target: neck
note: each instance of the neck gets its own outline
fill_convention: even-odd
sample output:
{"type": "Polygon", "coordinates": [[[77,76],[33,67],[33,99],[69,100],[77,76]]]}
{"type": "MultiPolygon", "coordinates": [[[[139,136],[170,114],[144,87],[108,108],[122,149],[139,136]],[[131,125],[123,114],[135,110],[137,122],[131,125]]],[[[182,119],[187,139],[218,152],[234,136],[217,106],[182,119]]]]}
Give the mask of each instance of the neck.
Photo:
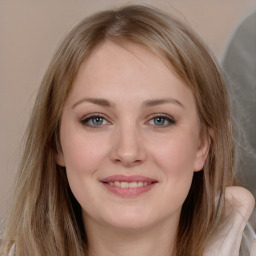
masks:
{"type": "Polygon", "coordinates": [[[149,228],[132,230],[105,227],[101,225],[96,228],[97,223],[90,221],[90,225],[86,225],[86,230],[88,242],[88,256],[132,256],[136,255],[145,256],[175,256],[175,239],[176,235],[177,225],[174,227],[166,224],[166,222],[161,225],[149,228]]]}

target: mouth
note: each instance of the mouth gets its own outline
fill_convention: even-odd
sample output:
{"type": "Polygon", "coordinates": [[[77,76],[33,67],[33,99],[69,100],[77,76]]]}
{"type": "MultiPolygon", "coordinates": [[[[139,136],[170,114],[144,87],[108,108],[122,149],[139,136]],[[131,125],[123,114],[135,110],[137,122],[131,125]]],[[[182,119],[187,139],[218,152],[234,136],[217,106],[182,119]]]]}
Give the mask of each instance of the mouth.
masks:
{"type": "Polygon", "coordinates": [[[113,182],[105,182],[105,184],[109,184],[107,185],[121,188],[138,188],[147,186],[152,184],[156,182],[145,182],[141,181],[137,182],[125,182],[115,181],[113,182]]]}
{"type": "Polygon", "coordinates": [[[104,179],[100,181],[109,191],[119,196],[124,197],[134,197],[138,196],[143,193],[150,191],[158,182],[159,181],[155,180],[142,176],[127,176],[120,175],[116,176],[111,176],[104,179]]]}

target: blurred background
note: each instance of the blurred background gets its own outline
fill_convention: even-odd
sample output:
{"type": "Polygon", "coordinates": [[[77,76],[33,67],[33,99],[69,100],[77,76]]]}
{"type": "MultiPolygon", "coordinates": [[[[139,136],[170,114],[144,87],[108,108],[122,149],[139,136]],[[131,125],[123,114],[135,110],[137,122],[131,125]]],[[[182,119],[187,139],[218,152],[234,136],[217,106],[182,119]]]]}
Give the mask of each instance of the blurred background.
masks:
{"type": "Polygon", "coordinates": [[[256,108],[256,77],[256,25],[255,16],[251,18],[256,8],[256,0],[157,0],[153,1],[93,0],[46,0],[42,1],[26,0],[0,0],[0,118],[1,122],[0,137],[0,227],[7,210],[13,182],[21,154],[21,143],[38,87],[53,53],[66,33],[83,18],[96,11],[119,6],[123,4],[140,3],[149,4],[174,14],[189,24],[204,40],[215,54],[225,69],[229,83],[229,91],[232,96],[236,123],[244,127],[244,133],[238,132],[240,156],[243,182],[256,196],[256,169],[255,157],[256,135],[255,128],[256,108]],[[243,114],[239,115],[241,108],[243,114]]]}

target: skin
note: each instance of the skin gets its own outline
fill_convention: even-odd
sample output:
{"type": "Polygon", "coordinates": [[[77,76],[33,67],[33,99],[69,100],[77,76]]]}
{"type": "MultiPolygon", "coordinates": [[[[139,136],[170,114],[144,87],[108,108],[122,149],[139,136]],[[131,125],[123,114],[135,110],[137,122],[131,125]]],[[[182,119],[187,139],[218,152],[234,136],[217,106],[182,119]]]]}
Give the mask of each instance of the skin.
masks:
{"type": "Polygon", "coordinates": [[[57,164],[66,167],[67,175],[72,192],[82,207],[84,223],[88,238],[89,250],[89,255],[119,255],[123,256],[136,255],[146,256],[153,255],[171,255],[174,250],[174,242],[181,209],[183,203],[190,189],[193,173],[201,170],[206,159],[209,147],[209,140],[207,136],[201,136],[195,101],[191,91],[165,62],[143,47],[130,43],[115,43],[106,41],[95,49],[88,58],[81,66],[64,107],[61,119],[60,137],[62,150],[57,156],[57,164]],[[141,175],[158,181],[151,190],[134,197],[122,197],[111,192],[99,181],[111,175],[141,175]],[[105,101],[89,102],[88,98],[107,100],[108,106],[105,101]],[[97,119],[88,117],[99,113],[103,118],[97,119]],[[168,102],[155,102],[151,102],[156,99],[168,99],[168,102]],[[157,119],[160,114],[165,116],[157,119]]]}

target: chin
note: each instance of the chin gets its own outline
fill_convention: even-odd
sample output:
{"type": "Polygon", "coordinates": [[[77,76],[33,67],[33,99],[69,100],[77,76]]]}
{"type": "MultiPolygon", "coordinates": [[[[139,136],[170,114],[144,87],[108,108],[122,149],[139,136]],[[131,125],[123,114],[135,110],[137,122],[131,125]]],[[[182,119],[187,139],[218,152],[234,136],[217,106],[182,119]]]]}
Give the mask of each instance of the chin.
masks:
{"type": "Polygon", "coordinates": [[[115,228],[127,230],[133,230],[144,229],[149,227],[153,225],[156,220],[154,216],[149,216],[147,212],[145,211],[138,210],[134,210],[128,209],[130,210],[122,210],[117,212],[110,215],[108,219],[106,215],[105,216],[105,221],[108,225],[113,227],[115,228]]]}

